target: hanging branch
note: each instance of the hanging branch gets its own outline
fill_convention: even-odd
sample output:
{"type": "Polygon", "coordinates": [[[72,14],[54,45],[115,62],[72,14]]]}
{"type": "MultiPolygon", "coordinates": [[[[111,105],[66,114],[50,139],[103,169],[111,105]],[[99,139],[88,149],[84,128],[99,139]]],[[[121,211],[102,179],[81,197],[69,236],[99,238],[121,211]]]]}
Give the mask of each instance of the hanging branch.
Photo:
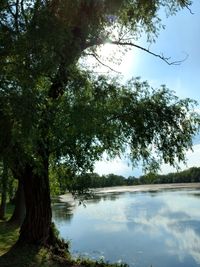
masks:
{"type": "MultiPolygon", "coordinates": [[[[84,48],[82,49],[84,50],[90,47],[94,46],[103,45],[107,43],[120,46],[125,46],[134,47],[143,51],[155,57],[157,57],[169,65],[179,65],[183,62],[188,58],[188,55],[186,54],[185,58],[181,59],[183,60],[171,61],[171,57],[166,57],[162,54],[159,54],[154,52],[149,49],[129,41],[124,41],[129,39],[112,40],[108,40],[108,38],[98,38],[96,39],[86,43],[84,48]]],[[[97,61],[100,61],[97,55],[92,53],[93,54],[89,54],[97,59],[97,61]]],[[[108,67],[108,66],[101,62],[98,63],[100,63],[108,67]]],[[[111,70],[113,70],[112,67],[111,70]]]]}
{"type": "Polygon", "coordinates": [[[86,56],[93,56],[99,63],[105,67],[109,68],[110,70],[119,74],[121,74],[121,72],[115,70],[108,65],[102,62],[96,53],[85,53],[86,56]]]}
{"type": "Polygon", "coordinates": [[[192,11],[189,6],[189,5],[184,6],[189,10],[190,14],[194,15],[194,11],[193,13],[192,11]]]}
{"type": "Polygon", "coordinates": [[[159,58],[169,65],[179,65],[183,62],[188,58],[188,54],[184,59],[177,61],[170,61],[171,57],[166,57],[162,54],[158,54],[142,46],[135,44],[131,42],[115,41],[110,40],[109,43],[111,44],[123,46],[131,46],[139,49],[146,52],[147,53],[159,58]]]}
{"type": "Polygon", "coordinates": [[[24,0],[21,0],[20,4],[21,8],[21,12],[25,22],[25,25],[28,26],[28,16],[26,14],[24,7],[25,3],[24,5],[24,0]]]}
{"type": "Polygon", "coordinates": [[[7,7],[14,21],[14,22],[16,33],[19,33],[19,21],[18,23],[19,15],[19,0],[16,0],[15,2],[11,4],[7,3],[7,7]]]}

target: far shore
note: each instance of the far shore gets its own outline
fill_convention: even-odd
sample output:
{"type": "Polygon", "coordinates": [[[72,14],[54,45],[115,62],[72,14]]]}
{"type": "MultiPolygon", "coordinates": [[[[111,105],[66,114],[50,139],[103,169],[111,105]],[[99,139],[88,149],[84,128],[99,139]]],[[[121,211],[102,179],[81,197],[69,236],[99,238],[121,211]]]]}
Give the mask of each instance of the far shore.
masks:
{"type": "MultiPolygon", "coordinates": [[[[200,189],[200,183],[173,183],[171,184],[147,184],[143,185],[123,186],[108,187],[100,188],[96,188],[91,190],[96,194],[111,193],[133,192],[155,191],[171,189],[182,189],[186,188],[190,189],[200,189]]],[[[70,203],[74,202],[74,198],[72,197],[71,193],[67,193],[63,195],[60,195],[59,197],[60,201],[65,202],[70,202],[70,203]]]]}
{"type": "Polygon", "coordinates": [[[94,189],[94,192],[97,193],[104,193],[121,192],[125,192],[150,191],[156,191],[164,189],[171,189],[192,188],[196,188],[200,189],[200,183],[173,183],[171,184],[150,184],[140,185],[126,186],[122,186],[110,187],[100,188],[94,189]]]}

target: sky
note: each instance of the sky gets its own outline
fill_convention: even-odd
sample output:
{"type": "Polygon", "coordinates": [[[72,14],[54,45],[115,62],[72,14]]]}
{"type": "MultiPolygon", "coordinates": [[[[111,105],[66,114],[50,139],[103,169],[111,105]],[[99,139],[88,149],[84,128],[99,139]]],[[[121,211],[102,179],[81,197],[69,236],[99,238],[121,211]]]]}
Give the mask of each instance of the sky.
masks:
{"type": "MultiPolygon", "coordinates": [[[[175,94],[180,98],[186,98],[188,97],[194,99],[200,103],[200,0],[194,0],[191,10],[193,14],[190,13],[188,9],[182,10],[172,17],[162,19],[166,27],[164,30],[161,30],[160,34],[155,43],[150,46],[150,50],[158,54],[162,53],[167,57],[171,57],[171,61],[182,60],[187,57],[187,59],[179,65],[168,65],[163,61],[143,51],[134,48],[133,50],[128,52],[123,58],[120,66],[113,67],[123,75],[124,79],[128,79],[140,76],[142,80],[147,80],[154,88],[158,87],[162,84],[166,84],[169,89],[175,91],[175,94]]],[[[121,159],[117,158],[111,161],[107,161],[105,156],[103,160],[96,163],[94,171],[100,174],[99,175],[112,173],[125,176],[125,177],[132,176],[138,177],[142,174],[141,167],[135,168],[133,169],[126,159],[121,159]]],[[[186,152],[187,165],[180,164],[181,169],[184,169],[195,166],[200,167],[200,137],[197,137],[193,146],[193,152],[191,151],[186,152]]],[[[168,173],[176,170],[166,164],[161,167],[161,173],[168,173]]],[[[110,52],[113,48],[107,45],[104,50],[105,54],[110,52]]],[[[140,44],[146,46],[143,42],[140,44]]],[[[198,106],[198,110],[200,110],[200,106],[198,106]]]]}

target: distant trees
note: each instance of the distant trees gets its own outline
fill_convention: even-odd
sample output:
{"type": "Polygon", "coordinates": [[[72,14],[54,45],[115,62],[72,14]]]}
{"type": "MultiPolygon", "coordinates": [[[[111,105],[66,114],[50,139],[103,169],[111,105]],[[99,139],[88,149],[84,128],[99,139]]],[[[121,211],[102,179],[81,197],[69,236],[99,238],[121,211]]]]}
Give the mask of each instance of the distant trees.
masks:
{"type": "Polygon", "coordinates": [[[66,191],[84,193],[82,192],[86,192],[88,188],[98,188],[116,186],[128,185],[128,183],[133,184],[134,179],[138,180],[137,179],[133,177],[127,179],[124,177],[120,175],[111,174],[105,175],[100,176],[99,174],[95,173],[85,173],[78,175],[77,175],[69,170],[65,165],[61,164],[55,168],[51,169],[50,170],[50,182],[51,194],[54,195],[64,194],[66,191]]]}
{"type": "Polygon", "coordinates": [[[156,181],[156,183],[185,183],[200,182],[200,168],[194,167],[191,168],[181,172],[166,174],[168,175],[158,175],[156,181]]]}
{"type": "Polygon", "coordinates": [[[119,175],[112,174],[104,175],[101,176],[96,173],[88,173],[86,174],[80,175],[75,177],[73,181],[73,185],[72,187],[77,190],[81,189],[82,188],[96,188],[107,187],[118,186],[127,185],[127,181],[126,180],[123,176],[119,175]]]}
{"type": "Polygon", "coordinates": [[[186,170],[179,172],[166,174],[166,175],[155,174],[149,173],[151,174],[144,175],[138,178],[137,180],[138,184],[158,184],[177,183],[187,183],[200,182],[200,168],[196,167],[193,167],[186,170]]]}
{"type": "MultiPolygon", "coordinates": [[[[180,172],[174,173],[170,173],[165,175],[150,173],[143,175],[138,178],[134,177],[135,176],[130,176],[126,178],[121,175],[112,174],[104,175],[100,175],[96,173],[88,173],[77,175],[63,176],[61,180],[65,181],[59,189],[52,191],[52,194],[56,195],[65,193],[66,191],[77,192],[75,191],[83,192],[87,192],[87,189],[92,188],[98,188],[118,186],[129,186],[133,185],[152,184],[157,184],[180,183],[187,183],[200,182],[200,168],[194,167],[180,172]]],[[[54,183],[55,185],[55,180],[59,177],[54,176],[54,183]]],[[[51,187],[52,189],[54,185],[52,183],[51,187]]]]}

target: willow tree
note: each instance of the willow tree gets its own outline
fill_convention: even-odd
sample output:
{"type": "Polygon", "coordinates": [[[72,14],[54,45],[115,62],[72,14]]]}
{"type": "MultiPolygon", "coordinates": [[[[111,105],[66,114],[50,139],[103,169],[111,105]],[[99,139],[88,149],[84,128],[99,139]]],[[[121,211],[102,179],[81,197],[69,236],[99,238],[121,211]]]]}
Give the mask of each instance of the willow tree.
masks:
{"type": "MultiPolygon", "coordinates": [[[[191,140],[197,129],[197,116],[190,111],[193,102],[189,100],[179,100],[164,86],[157,90],[151,89],[147,82],[142,82],[138,79],[133,79],[123,86],[115,80],[93,74],[81,68],[79,62],[86,55],[91,55],[98,59],[98,47],[108,42],[121,47],[135,47],[160,58],[167,63],[172,64],[165,57],[138,45],[137,41],[140,36],[146,34],[148,42],[152,42],[158,34],[159,30],[162,27],[158,12],[163,8],[168,14],[174,14],[183,7],[189,8],[189,1],[185,0],[75,0],[71,1],[61,0],[9,0],[0,2],[0,73],[1,77],[0,94],[6,108],[0,111],[8,118],[9,128],[2,122],[0,134],[4,138],[9,137],[7,148],[9,155],[9,167],[15,171],[22,181],[24,189],[26,206],[26,216],[20,230],[19,242],[43,245],[50,245],[56,242],[51,225],[51,212],[48,171],[50,159],[61,160],[76,172],[91,169],[95,160],[99,159],[104,151],[111,157],[128,152],[134,165],[141,159],[145,166],[151,168],[157,168],[162,161],[173,164],[175,159],[184,160],[184,151],[192,146],[191,140]]],[[[6,146],[1,141],[1,154],[6,146]]]]}

